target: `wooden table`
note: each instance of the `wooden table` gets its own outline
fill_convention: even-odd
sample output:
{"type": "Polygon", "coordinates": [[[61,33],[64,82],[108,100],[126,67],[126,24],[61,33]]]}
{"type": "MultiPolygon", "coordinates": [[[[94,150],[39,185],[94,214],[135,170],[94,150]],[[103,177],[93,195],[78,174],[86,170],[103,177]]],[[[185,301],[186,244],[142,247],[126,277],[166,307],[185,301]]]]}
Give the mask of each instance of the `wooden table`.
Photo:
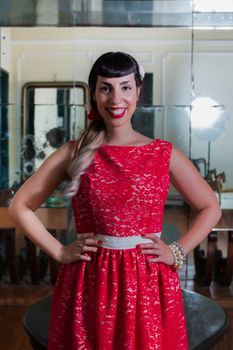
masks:
{"type": "MultiPolygon", "coordinates": [[[[182,291],[187,324],[187,328],[189,343],[189,350],[207,350],[212,348],[219,340],[223,335],[228,325],[228,317],[223,309],[214,301],[208,298],[187,290],[182,291]]],[[[23,325],[29,337],[32,346],[34,350],[47,350],[49,324],[51,297],[46,297],[29,307],[23,318],[23,325]]]]}
{"type": "Polygon", "coordinates": [[[200,248],[200,245],[194,249],[194,257],[196,272],[197,281],[206,286],[209,286],[212,280],[214,279],[220,284],[228,287],[231,283],[233,275],[233,209],[223,209],[222,212],[222,216],[220,220],[217,224],[212,230],[209,234],[207,240],[207,247],[206,252],[200,248]],[[227,246],[226,251],[225,255],[222,250],[218,248],[217,242],[218,240],[218,236],[223,232],[225,233],[227,246]]]}
{"type": "MultiPolygon", "coordinates": [[[[22,245],[25,245],[24,240],[26,241],[27,255],[27,261],[30,272],[31,280],[33,284],[38,284],[40,277],[40,270],[38,258],[38,249],[28,238],[24,238],[21,231],[15,224],[8,213],[8,207],[0,207],[0,235],[3,236],[6,243],[6,263],[8,267],[11,281],[14,284],[19,282],[19,275],[17,258],[19,250],[22,245]]],[[[43,224],[53,235],[58,236],[61,231],[67,230],[69,222],[69,205],[66,206],[42,207],[35,212],[43,224]]],[[[49,259],[50,269],[50,275],[52,283],[55,282],[57,271],[57,264],[51,259],[49,259]]]]}

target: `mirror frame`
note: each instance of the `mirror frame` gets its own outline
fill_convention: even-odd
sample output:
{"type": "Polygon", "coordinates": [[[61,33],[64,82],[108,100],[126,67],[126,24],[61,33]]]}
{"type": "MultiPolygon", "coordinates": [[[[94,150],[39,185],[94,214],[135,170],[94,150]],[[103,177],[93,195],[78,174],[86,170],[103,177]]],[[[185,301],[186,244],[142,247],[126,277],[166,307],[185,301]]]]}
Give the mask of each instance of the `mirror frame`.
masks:
{"type": "MultiPolygon", "coordinates": [[[[21,134],[22,140],[27,134],[27,104],[29,89],[34,88],[71,88],[69,89],[76,88],[81,88],[83,91],[84,101],[84,105],[87,105],[89,100],[89,89],[87,83],[79,81],[75,82],[67,81],[52,82],[48,81],[43,81],[39,82],[28,82],[24,84],[21,91],[22,91],[22,115],[21,134]]],[[[24,161],[22,157],[21,160],[21,180],[23,180],[27,179],[23,171],[24,161]]],[[[85,116],[84,127],[87,128],[88,124],[87,112],[86,111],[85,116]]]]}
{"type": "MultiPolygon", "coordinates": [[[[88,103],[89,99],[89,89],[87,83],[78,81],[77,82],[63,81],[55,82],[43,81],[41,82],[28,82],[23,85],[22,90],[22,136],[23,138],[26,134],[26,128],[27,122],[26,124],[27,114],[27,100],[28,92],[30,88],[79,88],[83,89],[84,97],[84,102],[85,106],[88,103]]],[[[87,124],[87,118],[85,118],[85,129],[88,125],[87,124]]]]}

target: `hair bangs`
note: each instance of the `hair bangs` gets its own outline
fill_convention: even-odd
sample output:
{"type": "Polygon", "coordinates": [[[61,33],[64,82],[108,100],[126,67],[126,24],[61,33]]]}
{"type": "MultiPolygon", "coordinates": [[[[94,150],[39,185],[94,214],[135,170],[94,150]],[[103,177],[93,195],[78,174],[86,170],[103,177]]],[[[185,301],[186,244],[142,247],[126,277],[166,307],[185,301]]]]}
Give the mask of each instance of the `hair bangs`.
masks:
{"type": "Polygon", "coordinates": [[[93,101],[93,96],[95,92],[96,87],[96,83],[98,75],[101,76],[110,78],[127,76],[133,73],[136,81],[136,86],[139,87],[142,85],[142,78],[139,71],[139,66],[136,60],[130,55],[126,53],[121,52],[108,52],[100,56],[94,63],[90,72],[88,81],[90,92],[90,102],[92,107],[96,109],[96,104],[94,100],[93,101]]]}
{"type": "Polygon", "coordinates": [[[131,74],[135,72],[135,63],[128,59],[127,60],[121,57],[117,56],[116,57],[112,56],[106,63],[99,67],[98,75],[100,75],[106,77],[120,77],[125,76],[131,74]]]}

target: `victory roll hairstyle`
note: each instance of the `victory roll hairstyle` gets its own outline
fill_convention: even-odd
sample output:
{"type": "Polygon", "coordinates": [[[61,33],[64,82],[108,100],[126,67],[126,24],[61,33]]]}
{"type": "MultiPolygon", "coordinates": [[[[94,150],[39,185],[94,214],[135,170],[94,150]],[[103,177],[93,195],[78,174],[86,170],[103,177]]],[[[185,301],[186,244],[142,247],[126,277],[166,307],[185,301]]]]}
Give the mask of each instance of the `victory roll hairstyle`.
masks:
{"type": "MultiPolygon", "coordinates": [[[[73,159],[68,170],[69,175],[71,179],[65,191],[65,195],[69,197],[74,196],[78,191],[80,184],[80,178],[85,172],[92,162],[97,149],[104,143],[106,132],[105,125],[102,117],[98,120],[92,120],[87,128],[79,138],[73,159]]],[[[93,98],[96,88],[97,79],[99,75],[105,77],[122,77],[134,73],[135,81],[137,87],[142,87],[143,77],[140,72],[140,67],[136,60],[129,54],[121,52],[107,52],[99,57],[94,63],[89,75],[88,81],[90,96],[90,103],[92,110],[98,112],[97,105],[93,98]]]]}

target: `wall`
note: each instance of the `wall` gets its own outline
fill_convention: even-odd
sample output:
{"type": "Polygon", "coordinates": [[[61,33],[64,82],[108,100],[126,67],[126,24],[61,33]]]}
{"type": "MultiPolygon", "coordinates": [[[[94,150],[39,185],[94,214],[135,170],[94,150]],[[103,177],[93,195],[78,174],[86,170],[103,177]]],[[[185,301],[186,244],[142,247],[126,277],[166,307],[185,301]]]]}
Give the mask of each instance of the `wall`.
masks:
{"type": "Polygon", "coordinates": [[[10,46],[11,38],[10,39],[11,32],[9,28],[0,28],[0,42],[1,46],[0,64],[1,68],[2,68],[7,71],[10,72],[11,62],[11,50],[10,46]]]}
{"type": "Polygon", "coordinates": [[[11,66],[11,76],[10,99],[13,104],[10,114],[10,133],[18,136],[10,140],[11,157],[10,161],[11,171],[11,182],[14,178],[20,163],[20,155],[18,151],[20,147],[21,103],[21,88],[28,81],[46,81],[76,80],[87,81],[88,73],[95,58],[105,51],[118,50],[128,51],[134,55],[144,67],[146,72],[154,72],[153,100],[155,105],[167,105],[160,111],[156,108],[156,137],[164,137],[172,141],[184,152],[194,158],[207,157],[208,142],[199,140],[192,132],[191,149],[189,136],[190,124],[190,108],[184,106],[189,106],[193,98],[192,92],[196,96],[209,96],[213,98],[219,103],[225,105],[228,118],[226,122],[226,129],[211,146],[211,167],[216,167],[218,171],[225,170],[227,175],[227,187],[233,187],[233,178],[229,177],[233,168],[231,162],[224,161],[223,152],[227,160],[232,158],[230,152],[233,146],[231,135],[233,128],[231,114],[233,109],[231,96],[232,66],[233,35],[231,32],[217,31],[195,31],[193,66],[191,52],[191,30],[186,29],[150,28],[35,28],[10,28],[11,66]],[[194,90],[192,90],[192,71],[194,75],[194,90]],[[171,106],[179,105],[175,108],[171,106]]]}

